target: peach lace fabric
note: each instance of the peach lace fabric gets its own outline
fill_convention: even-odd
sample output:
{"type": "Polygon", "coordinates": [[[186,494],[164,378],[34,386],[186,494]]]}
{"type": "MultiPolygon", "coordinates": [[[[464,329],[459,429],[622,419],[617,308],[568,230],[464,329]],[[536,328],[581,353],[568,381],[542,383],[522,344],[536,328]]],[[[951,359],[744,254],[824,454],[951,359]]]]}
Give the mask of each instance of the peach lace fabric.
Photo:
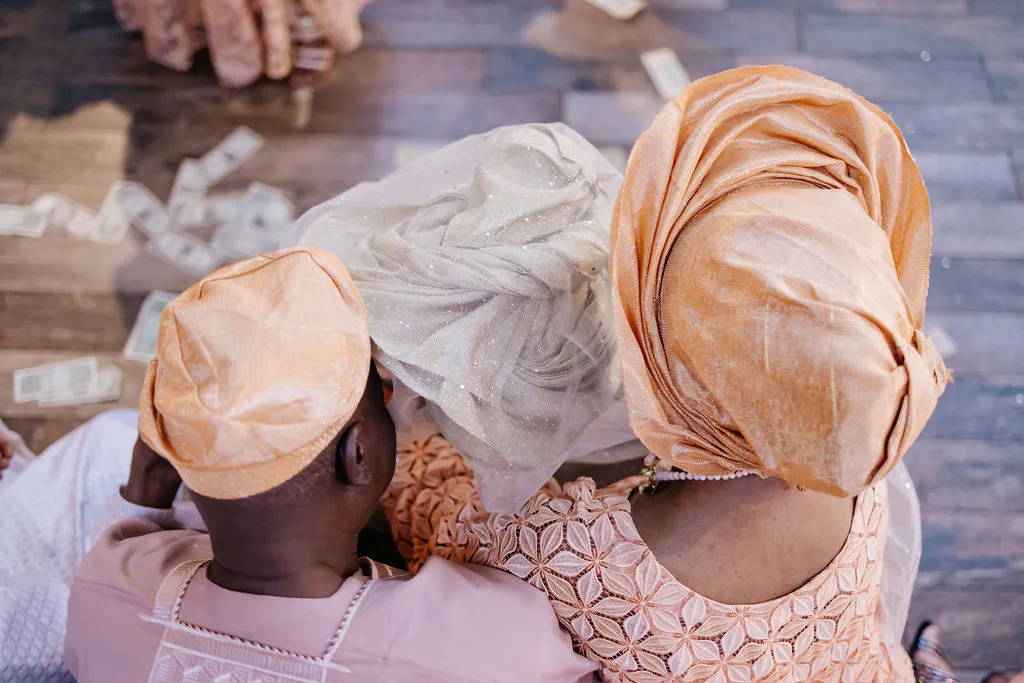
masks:
{"type": "Polygon", "coordinates": [[[643,683],[661,681],[751,682],[756,681],[911,681],[912,675],[907,655],[884,644],[878,614],[883,551],[887,519],[884,483],[867,489],[858,497],[849,538],[831,564],[798,591],[762,604],[733,606],[712,601],[683,586],[658,562],[635,529],[627,496],[634,483],[629,480],[600,491],[585,477],[562,487],[551,481],[517,514],[488,514],[478,502],[471,469],[442,436],[430,430],[400,435],[398,472],[383,501],[398,547],[415,571],[430,555],[503,569],[545,592],[578,652],[600,664],[603,681],[643,683]]]}

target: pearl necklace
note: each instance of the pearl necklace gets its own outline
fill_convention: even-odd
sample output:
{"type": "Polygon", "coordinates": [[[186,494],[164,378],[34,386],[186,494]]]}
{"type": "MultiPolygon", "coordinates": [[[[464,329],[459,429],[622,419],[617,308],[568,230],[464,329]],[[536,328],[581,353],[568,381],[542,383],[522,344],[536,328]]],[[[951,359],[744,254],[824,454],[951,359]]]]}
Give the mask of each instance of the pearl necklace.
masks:
{"type": "Polygon", "coordinates": [[[699,481],[719,481],[730,480],[753,474],[755,473],[747,471],[738,471],[722,475],[699,475],[681,471],[660,469],[656,467],[657,457],[650,453],[645,457],[644,466],[639,475],[644,478],[644,482],[639,486],[638,491],[642,493],[648,490],[653,491],[660,481],[682,481],[686,480],[699,481]]]}

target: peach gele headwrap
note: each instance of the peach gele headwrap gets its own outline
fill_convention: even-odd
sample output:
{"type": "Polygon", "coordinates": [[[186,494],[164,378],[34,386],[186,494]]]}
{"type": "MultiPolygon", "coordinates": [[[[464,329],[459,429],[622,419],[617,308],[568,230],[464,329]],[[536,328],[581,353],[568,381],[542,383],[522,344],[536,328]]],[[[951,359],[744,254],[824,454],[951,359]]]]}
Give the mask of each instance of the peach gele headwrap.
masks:
{"type": "Polygon", "coordinates": [[[836,495],[852,495],[885,476],[920,434],[950,376],[922,329],[927,291],[931,231],[929,205],[923,182],[898,128],[881,110],[839,85],[800,70],[775,66],[734,69],[694,82],[665,107],[634,147],[613,221],[612,258],[615,318],[631,423],[639,438],[659,459],[692,474],[712,476],[750,471],[836,495]]]}
{"type": "Polygon", "coordinates": [[[370,343],[365,307],[345,267],[333,254],[304,246],[266,254],[222,268],[191,286],[165,309],[160,324],[156,359],[151,363],[142,392],[139,429],[142,440],[173,464],[189,488],[210,498],[233,499],[256,495],[285,482],[310,464],[351,418],[364,393],[370,362],[370,343]]]}

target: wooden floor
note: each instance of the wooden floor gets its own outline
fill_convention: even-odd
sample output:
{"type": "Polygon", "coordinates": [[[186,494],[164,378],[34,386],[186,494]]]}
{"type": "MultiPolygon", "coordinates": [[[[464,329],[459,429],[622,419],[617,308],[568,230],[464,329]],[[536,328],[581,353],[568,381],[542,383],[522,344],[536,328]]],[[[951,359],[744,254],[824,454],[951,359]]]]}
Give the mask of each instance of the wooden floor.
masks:
{"type": "MultiPolygon", "coordinates": [[[[677,50],[693,78],[744,63],[784,63],[807,68],[850,86],[887,109],[904,128],[934,201],[935,233],[929,324],[940,325],[959,348],[948,361],[957,374],[920,442],[907,457],[923,503],[925,549],[911,620],[931,617],[944,627],[950,657],[959,668],[1024,667],[1024,202],[1024,0],[650,0],[651,8],[629,23],[618,23],[579,0],[379,0],[366,11],[366,48],[340,63],[335,79],[318,93],[307,131],[292,128],[294,112],[287,88],[268,83],[239,94],[216,89],[206,63],[188,75],[169,72],[146,62],[140,41],[120,34],[106,0],[4,0],[0,5],[0,203],[28,202],[43,192],[58,190],[96,209],[110,182],[123,177],[141,181],[165,197],[180,159],[200,154],[241,122],[269,137],[268,147],[226,183],[232,189],[257,179],[287,188],[302,209],[391,169],[396,142],[446,140],[513,122],[565,120],[597,144],[628,147],[661,105],[635,56],[640,50],[668,46],[677,50]]],[[[105,406],[48,409],[12,404],[10,374],[15,368],[86,354],[117,360],[143,296],[153,288],[181,290],[189,280],[142,251],[139,236],[120,246],[99,245],[50,234],[41,239],[0,237],[0,415],[39,450],[105,406]]],[[[127,373],[123,406],[136,404],[143,366],[120,361],[127,373]]]]}

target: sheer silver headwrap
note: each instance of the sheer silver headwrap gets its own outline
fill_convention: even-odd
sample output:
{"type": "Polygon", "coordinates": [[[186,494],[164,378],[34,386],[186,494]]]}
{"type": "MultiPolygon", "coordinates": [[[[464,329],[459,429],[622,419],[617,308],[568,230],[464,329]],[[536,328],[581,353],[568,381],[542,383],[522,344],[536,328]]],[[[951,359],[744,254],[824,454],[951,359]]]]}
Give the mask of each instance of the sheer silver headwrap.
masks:
{"type": "Polygon", "coordinates": [[[616,447],[619,458],[644,455],[630,428],[624,407],[611,310],[608,253],[612,207],[622,178],[594,146],[563,124],[535,124],[502,128],[461,140],[408,164],[380,182],[361,184],[304,215],[296,226],[301,243],[325,248],[342,258],[366,303],[376,360],[394,376],[396,388],[392,411],[400,425],[424,418],[436,424],[475,469],[483,504],[491,511],[516,511],[567,458],[609,458],[608,449],[616,447]]]}

